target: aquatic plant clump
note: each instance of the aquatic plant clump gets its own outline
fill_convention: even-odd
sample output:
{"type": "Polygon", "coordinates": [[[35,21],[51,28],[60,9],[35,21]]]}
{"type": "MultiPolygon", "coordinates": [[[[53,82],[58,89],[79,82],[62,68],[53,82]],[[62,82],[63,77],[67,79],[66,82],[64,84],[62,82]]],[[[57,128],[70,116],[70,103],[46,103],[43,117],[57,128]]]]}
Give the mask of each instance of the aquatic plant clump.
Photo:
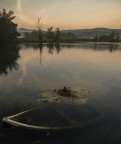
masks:
{"type": "Polygon", "coordinates": [[[86,90],[75,90],[68,87],[64,87],[63,89],[58,89],[50,90],[52,89],[45,90],[39,95],[39,99],[37,99],[37,102],[54,102],[58,103],[73,104],[71,103],[78,104],[82,104],[86,103],[87,100],[86,95],[90,92],[86,90]]]}
{"type": "Polygon", "coordinates": [[[76,98],[77,96],[76,95],[76,91],[71,90],[69,86],[68,88],[66,87],[62,88],[64,89],[60,89],[56,90],[56,89],[52,91],[55,93],[61,96],[66,97],[72,97],[76,98]]]}

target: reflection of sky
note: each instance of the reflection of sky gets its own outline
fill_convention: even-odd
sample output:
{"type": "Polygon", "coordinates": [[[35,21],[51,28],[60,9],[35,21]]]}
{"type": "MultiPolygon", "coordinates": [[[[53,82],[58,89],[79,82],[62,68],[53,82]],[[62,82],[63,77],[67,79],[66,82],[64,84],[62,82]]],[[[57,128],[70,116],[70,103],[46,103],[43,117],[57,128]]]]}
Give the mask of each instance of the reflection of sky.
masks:
{"type": "Polygon", "coordinates": [[[5,8],[9,10],[11,9],[15,11],[16,19],[16,20],[19,25],[19,27],[24,27],[35,28],[35,25],[37,21],[37,17],[43,16],[43,25],[44,29],[45,29],[50,26],[59,27],[68,29],[73,28],[82,28],[99,27],[103,27],[120,28],[121,26],[121,14],[120,16],[121,11],[120,6],[121,8],[121,1],[119,0],[100,0],[102,1],[96,0],[0,0],[0,6],[1,8],[5,8]]]}
{"type": "Polygon", "coordinates": [[[108,98],[110,98],[110,104],[114,103],[114,95],[118,100],[120,96],[120,90],[121,80],[120,76],[121,70],[121,51],[120,49],[116,51],[111,53],[108,49],[102,50],[86,49],[82,46],[76,45],[71,48],[63,47],[58,55],[55,49],[52,55],[48,53],[48,47],[44,46],[42,54],[42,62],[40,62],[40,50],[38,49],[29,48],[25,49],[25,48],[20,50],[20,59],[17,61],[20,66],[18,71],[13,70],[6,76],[0,75],[0,93],[6,98],[9,94],[9,96],[13,96],[25,99],[29,96],[31,100],[35,96],[36,98],[43,89],[50,89],[61,88],[65,86],[68,86],[79,89],[84,88],[88,89],[90,92],[90,100],[92,99],[99,102],[103,101],[105,105],[108,98]]]}

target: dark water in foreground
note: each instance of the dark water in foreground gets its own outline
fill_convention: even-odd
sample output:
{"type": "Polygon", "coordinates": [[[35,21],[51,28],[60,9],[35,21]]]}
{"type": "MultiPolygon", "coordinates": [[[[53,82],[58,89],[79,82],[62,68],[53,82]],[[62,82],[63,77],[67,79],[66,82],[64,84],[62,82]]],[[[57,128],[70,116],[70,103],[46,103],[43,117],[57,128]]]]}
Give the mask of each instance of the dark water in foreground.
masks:
{"type": "MultiPolygon", "coordinates": [[[[121,135],[121,43],[103,43],[98,44],[90,43],[84,43],[82,44],[72,44],[50,45],[46,44],[42,46],[37,44],[22,44],[17,47],[17,49],[8,49],[0,51],[0,119],[6,116],[12,115],[27,109],[42,105],[43,103],[43,98],[41,94],[48,89],[57,89],[65,87],[63,86],[68,86],[74,89],[83,91],[82,94],[86,99],[86,103],[82,106],[84,106],[82,115],[77,117],[85,117],[85,112],[94,115],[93,110],[97,115],[97,113],[102,117],[96,121],[93,121],[93,117],[88,116],[88,122],[83,127],[67,131],[53,132],[49,134],[38,131],[29,130],[17,128],[6,128],[2,127],[2,123],[0,123],[0,143],[11,144],[27,143],[32,144],[68,144],[66,143],[75,144],[81,144],[79,143],[88,144],[103,144],[101,143],[110,144],[120,144],[121,142],[120,133],[121,135]]],[[[45,97],[49,104],[50,103],[55,102],[51,96],[51,100],[48,95],[45,97]]],[[[69,104],[73,109],[73,103],[67,103],[64,100],[64,105],[69,104]]],[[[75,103],[79,106],[82,105],[79,103],[75,103]]],[[[46,116],[46,111],[43,110],[43,112],[46,116]]]]}

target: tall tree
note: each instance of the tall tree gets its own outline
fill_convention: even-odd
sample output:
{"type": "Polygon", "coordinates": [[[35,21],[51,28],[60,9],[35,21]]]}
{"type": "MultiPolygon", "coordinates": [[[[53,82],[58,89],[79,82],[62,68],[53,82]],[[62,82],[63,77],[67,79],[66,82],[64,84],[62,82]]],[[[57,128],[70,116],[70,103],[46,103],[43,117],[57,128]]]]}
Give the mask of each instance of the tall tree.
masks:
{"type": "Polygon", "coordinates": [[[54,34],[53,27],[51,27],[47,29],[47,34],[48,42],[50,43],[54,43],[54,34]]]}
{"type": "Polygon", "coordinates": [[[36,28],[37,26],[38,31],[38,35],[39,43],[42,43],[43,42],[42,33],[42,28],[41,17],[38,17],[38,22],[36,28]]]}
{"type": "Polygon", "coordinates": [[[60,38],[61,32],[59,28],[56,28],[54,38],[55,42],[58,43],[60,42],[60,38]]]}
{"type": "Polygon", "coordinates": [[[17,36],[19,36],[19,33],[17,31],[17,24],[12,21],[15,19],[14,12],[11,10],[7,12],[4,8],[1,12],[0,10],[0,43],[4,43],[8,42],[6,43],[11,42],[9,43],[14,42],[17,40],[17,36]]]}

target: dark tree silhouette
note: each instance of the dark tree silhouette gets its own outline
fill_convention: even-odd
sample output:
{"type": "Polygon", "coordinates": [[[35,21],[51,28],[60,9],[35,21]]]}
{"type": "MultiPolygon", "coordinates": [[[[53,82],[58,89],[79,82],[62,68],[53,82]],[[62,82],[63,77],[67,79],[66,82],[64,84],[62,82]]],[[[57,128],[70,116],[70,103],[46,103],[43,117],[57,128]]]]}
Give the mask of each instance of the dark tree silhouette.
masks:
{"type": "Polygon", "coordinates": [[[95,32],[96,34],[94,38],[95,41],[97,42],[98,41],[98,37],[97,32],[95,32]]]}
{"type": "Polygon", "coordinates": [[[54,37],[55,43],[59,43],[60,41],[61,32],[59,28],[56,28],[54,37]]]}
{"type": "Polygon", "coordinates": [[[20,58],[19,51],[20,49],[21,48],[15,45],[12,45],[8,44],[10,45],[5,44],[7,45],[3,44],[5,45],[0,45],[0,75],[3,74],[7,75],[9,71],[12,71],[13,69],[18,70],[19,68],[19,66],[17,62],[18,58],[20,58]]]}
{"type": "Polygon", "coordinates": [[[47,44],[48,52],[49,54],[53,54],[54,50],[54,44],[53,43],[49,43],[47,44]]]}
{"type": "Polygon", "coordinates": [[[41,21],[41,17],[38,17],[37,30],[38,28],[38,37],[39,43],[42,43],[43,42],[42,31],[42,23],[40,23],[41,21]]]}
{"type": "Polygon", "coordinates": [[[54,34],[53,27],[51,27],[47,29],[47,33],[48,43],[54,43],[54,34]]]}
{"type": "Polygon", "coordinates": [[[5,12],[7,11],[4,9],[1,11],[0,12],[0,43],[8,43],[15,42],[17,40],[17,36],[21,35],[17,32],[17,24],[13,22],[14,18],[15,18],[14,13],[11,9],[9,12],[5,12]]]}
{"type": "Polygon", "coordinates": [[[61,34],[60,38],[61,42],[73,42],[78,40],[78,38],[74,33],[70,32],[61,32],[61,34]]]}
{"type": "Polygon", "coordinates": [[[116,30],[112,30],[109,35],[103,34],[99,37],[99,41],[103,41],[112,42],[119,42],[120,41],[120,37],[116,30]]]}
{"type": "Polygon", "coordinates": [[[114,30],[110,33],[109,37],[110,41],[115,41],[116,32],[114,30]]]}

